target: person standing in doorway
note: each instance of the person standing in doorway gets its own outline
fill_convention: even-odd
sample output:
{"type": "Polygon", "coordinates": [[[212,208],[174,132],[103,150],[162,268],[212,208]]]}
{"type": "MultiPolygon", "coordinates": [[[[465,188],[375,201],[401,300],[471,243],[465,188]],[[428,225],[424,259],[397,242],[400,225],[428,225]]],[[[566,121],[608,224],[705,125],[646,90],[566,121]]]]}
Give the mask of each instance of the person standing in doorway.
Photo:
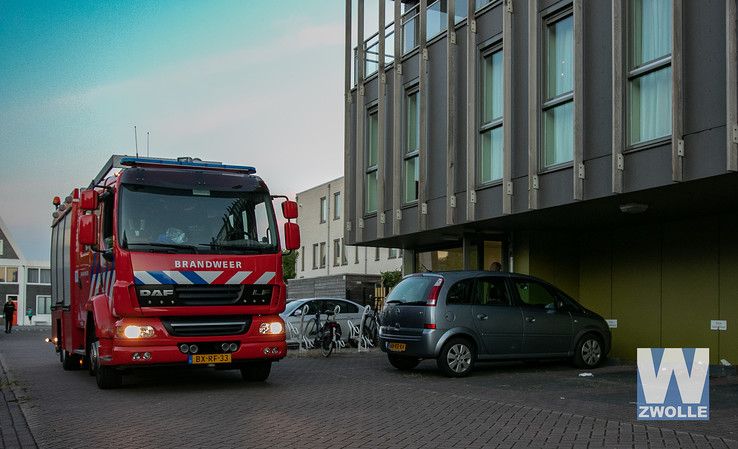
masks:
{"type": "Polygon", "coordinates": [[[11,333],[13,317],[13,315],[16,309],[14,303],[8,298],[3,308],[3,313],[5,321],[5,333],[11,333]]]}
{"type": "Polygon", "coordinates": [[[26,316],[28,317],[29,325],[32,324],[32,319],[34,315],[32,308],[28,307],[26,311],[26,316]]]}
{"type": "Polygon", "coordinates": [[[493,261],[490,266],[489,271],[499,272],[502,271],[502,265],[500,262],[496,261],[493,261]]]}

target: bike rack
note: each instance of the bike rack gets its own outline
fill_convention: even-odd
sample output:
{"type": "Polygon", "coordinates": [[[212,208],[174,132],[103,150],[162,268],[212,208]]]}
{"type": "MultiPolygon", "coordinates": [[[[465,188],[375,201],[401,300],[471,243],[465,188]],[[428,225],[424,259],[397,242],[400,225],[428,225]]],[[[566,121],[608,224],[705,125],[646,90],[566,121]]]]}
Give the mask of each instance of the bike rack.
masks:
{"type": "Polygon", "coordinates": [[[305,329],[305,317],[310,307],[307,304],[302,307],[302,313],[300,317],[300,328],[298,338],[298,352],[304,352],[310,349],[314,348],[314,344],[304,335],[305,329]]]}
{"type": "Polygon", "coordinates": [[[359,336],[357,348],[357,352],[367,352],[370,346],[374,347],[373,343],[364,335],[364,327],[365,319],[371,309],[369,305],[366,305],[362,314],[361,321],[358,331],[359,331],[359,336]]]}

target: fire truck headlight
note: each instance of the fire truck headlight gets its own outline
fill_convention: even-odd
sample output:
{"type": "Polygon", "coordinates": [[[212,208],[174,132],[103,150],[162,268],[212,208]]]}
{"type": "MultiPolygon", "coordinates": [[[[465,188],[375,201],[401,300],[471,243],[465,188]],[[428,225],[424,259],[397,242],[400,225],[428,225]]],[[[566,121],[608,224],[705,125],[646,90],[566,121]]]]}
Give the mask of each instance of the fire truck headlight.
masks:
{"type": "Polygon", "coordinates": [[[281,322],[266,322],[260,324],[259,329],[259,334],[270,334],[275,335],[283,333],[284,328],[281,322]]]}
{"type": "Polygon", "coordinates": [[[155,336],[155,332],[153,327],[148,325],[143,326],[131,325],[127,325],[123,331],[123,335],[127,338],[133,339],[140,338],[150,338],[155,336]]]}

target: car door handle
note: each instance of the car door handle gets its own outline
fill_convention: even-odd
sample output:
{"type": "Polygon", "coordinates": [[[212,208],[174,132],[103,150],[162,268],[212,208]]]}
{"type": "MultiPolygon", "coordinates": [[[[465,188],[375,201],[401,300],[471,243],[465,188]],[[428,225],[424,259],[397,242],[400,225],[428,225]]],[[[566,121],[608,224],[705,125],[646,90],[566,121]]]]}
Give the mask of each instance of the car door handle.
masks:
{"type": "Polygon", "coordinates": [[[535,317],[526,317],[526,321],[532,323],[536,321],[535,317]]]}
{"type": "Polygon", "coordinates": [[[485,314],[477,314],[477,319],[482,320],[487,320],[488,318],[489,317],[485,314]]]}

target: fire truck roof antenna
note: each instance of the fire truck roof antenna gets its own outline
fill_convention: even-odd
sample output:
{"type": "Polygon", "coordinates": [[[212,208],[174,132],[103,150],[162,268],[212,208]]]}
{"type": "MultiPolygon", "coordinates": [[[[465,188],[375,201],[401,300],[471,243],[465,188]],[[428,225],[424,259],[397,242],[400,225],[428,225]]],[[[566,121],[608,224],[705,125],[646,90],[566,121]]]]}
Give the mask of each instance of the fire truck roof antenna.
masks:
{"type": "Polygon", "coordinates": [[[136,157],[138,157],[138,153],[137,136],[137,128],[135,124],[134,127],[134,135],[135,145],[136,157]]]}
{"type": "Polygon", "coordinates": [[[150,133],[151,132],[147,131],[147,156],[148,158],[150,154],[149,153],[149,139],[150,133]]]}

